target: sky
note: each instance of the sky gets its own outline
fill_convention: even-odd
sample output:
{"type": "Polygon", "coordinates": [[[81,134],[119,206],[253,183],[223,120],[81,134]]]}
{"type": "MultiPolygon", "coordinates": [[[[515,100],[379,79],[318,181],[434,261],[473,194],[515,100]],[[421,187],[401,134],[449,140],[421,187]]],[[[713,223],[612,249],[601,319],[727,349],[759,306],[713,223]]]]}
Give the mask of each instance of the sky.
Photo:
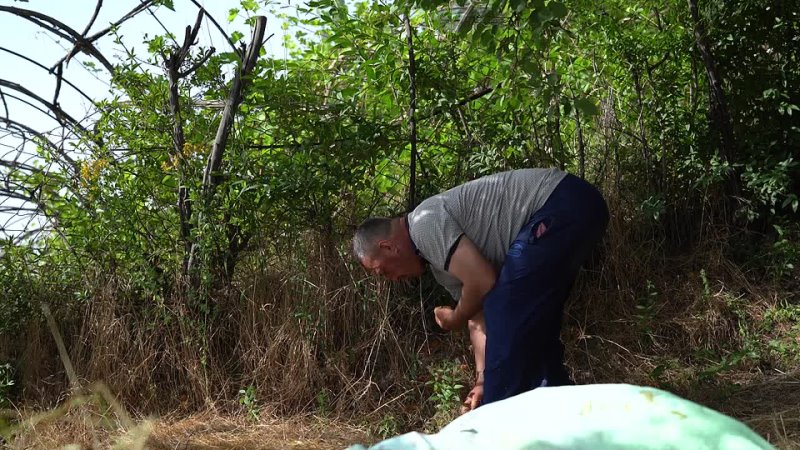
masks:
{"type": "MultiPolygon", "coordinates": [[[[0,11],[0,47],[25,55],[49,68],[66,55],[72,45],[19,16],[0,11]]],[[[194,24],[199,9],[189,0],[174,0],[175,12],[163,7],[151,8],[152,14],[145,11],[121,25],[120,30],[124,44],[142,56],[146,55],[145,35],[151,37],[165,34],[165,29],[176,35],[181,44],[185,26],[194,24]]],[[[96,0],[0,0],[0,5],[37,11],[50,16],[80,32],[84,30],[94,12],[96,0]]],[[[20,84],[47,100],[52,101],[56,85],[56,78],[44,70],[16,56],[0,50],[0,79],[20,84]]],[[[94,72],[86,68],[82,63],[94,59],[81,53],[64,69],[64,78],[69,80],[95,100],[109,97],[109,75],[105,69],[94,72]]],[[[56,129],[57,123],[30,106],[8,96],[20,94],[3,88],[10,118],[40,131],[56,129]]],[[[232,22],[228,22],[229,10],[240,7],[239,0],[197,0],[229,34],[238,30],[245,35],[244,40],[249,43],[250,33],[243,13],[232,22]]],[[[291,0],[282,0],[264,7],[264,0],[259,0],[262,9],[257,13],[267,16],[266,36],[275,35],[264,44],[268,54],[281,57],[286,54],[282,44],[284,31],[279,20],[269,10],[285,10],[292,5],[291,0]]],[[[88,35],[104,29],[136,6],[140,0],[105,0],[99,15],[88,35]]],[[[91,113],[91,103],[64,83],[59,96],[59,105],[68,113],[80,121],[91,113]]],[[[5,199],[0,195],[0,237],[17,234],[30,221],[28,216],[17,217],[1,210],[5,207],[19,205],[19,201],[5,199]]],[[[229,51],[230,47],[214,26],[205,18],[198,37],[200,46],[213,46],[219,51],[229,51]]],[[[113,63],[119,62],[123,54],[121,47],[109,36],[97,40],[96,47],[113,63]]],[[[13,159],[19,141],[8,135],[0,123],[0,159],[13,159]]],[[[0,103],[0,115],[5,116],[5,107],[0,103]]],[[[27,226],[38,226],[35,222],[27,226]]]]}

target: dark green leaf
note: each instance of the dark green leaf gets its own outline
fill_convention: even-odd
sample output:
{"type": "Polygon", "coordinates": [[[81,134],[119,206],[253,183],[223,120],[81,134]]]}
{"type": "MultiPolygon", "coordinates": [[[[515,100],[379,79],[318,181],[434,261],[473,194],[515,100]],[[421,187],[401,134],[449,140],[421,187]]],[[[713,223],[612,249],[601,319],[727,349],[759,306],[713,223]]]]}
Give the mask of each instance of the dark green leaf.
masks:
{"type": "Polygon", "coordinates": [[[594,101],[588,98],[580,98],[575,101],[575,106],[583,115],[588,116],[592,116],[597,115],[601,112],[594,102],[594,101]]]}
{"type": "Polygon", "coordinates": [[[556,19],[560,19],[564,17],[568,14],[568,10],[566,6],[562,2],[558,1],[554,1],[547,6],[551,13],[552,17],[556,19]]]}

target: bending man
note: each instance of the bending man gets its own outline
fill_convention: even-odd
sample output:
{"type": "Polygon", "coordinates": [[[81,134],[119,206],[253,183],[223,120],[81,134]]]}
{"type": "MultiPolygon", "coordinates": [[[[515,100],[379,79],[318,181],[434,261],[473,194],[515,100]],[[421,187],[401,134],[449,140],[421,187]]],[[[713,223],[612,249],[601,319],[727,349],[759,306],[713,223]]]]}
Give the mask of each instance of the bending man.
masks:
{"type": "Polygon", "coordinates": [[[477,382],[464,403],[467,410],[539,387],[573,384],[563,362],[564,353],[560,335],[564,306],[580,267],[602,236],[608,223],[608,208],[598,190],[579,178],[556,169],[522,169],[495,174],[469,182],[427,199],[407,215],[393,218],[369,218],[358,227],[353,240],[353,251],[366,270],[396,280],[421,276],[428,264],[436,278],[458,302],[455,308],[439,307],[434,310],[436,322],[447,331],[468,325],[476,362],[477,382]]]}

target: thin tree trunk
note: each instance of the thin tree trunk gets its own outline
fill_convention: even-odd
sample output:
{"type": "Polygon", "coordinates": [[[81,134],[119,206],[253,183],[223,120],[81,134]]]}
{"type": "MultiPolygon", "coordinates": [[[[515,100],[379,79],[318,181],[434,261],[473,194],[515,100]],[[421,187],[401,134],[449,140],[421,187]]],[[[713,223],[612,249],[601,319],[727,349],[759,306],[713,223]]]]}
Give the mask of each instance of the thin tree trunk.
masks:
{"type": "Polygon", "coordinates": [[[726,96],[722,87],[722,81],[717,69],[717,65],[707,39],[705,27],[699,16],[696,0],[687,0],[692,19],[694,28],[695,43],[705,67],[711,91],[711,102],[712,118],[720,135],[720,148],[722,154],[728,162],[733,162],[733,130],[731,117],[727,102],[726,96]]]}
{"type": "Polygon", "coordinates": [[[242,101],[244,89],[248,83],[248,77],[254,68],[258,58],[259,52],[263,44],[263,40],[266,24],[266,17],[258,16],[255,25],[251,41],[243,60],[241,70],[234,78],[228,100],[223,111],[222,119],[218,128],[209,161],[205,170],[203,180],[203,187],[208,193],[212,193],[223,178],[217,173],[221,166],[226,145],[238,107],[242,101]]]}
{"type": "Polygon", "coordinates": [[[408,211],[411,211],[416,205],[416,168],[417,150],[416,107],[415,59],[414,52],[412,28],[410,22],[409,14],[407,12],[404,17],[405,30],[407,35],[408,55],[409,61],[408,66],[409,80],[410,84],[409,89],[410,100],[409,107],[409,117],[410,139],[411,151],[409,173],[408,211]]]}
{"type": "MultiPolygon", "coordinates": [[[[184,247],[182,270],[185,277],[188,273],[189,256],[192,244],[190,236],[191,232],[191,208],[188,189],[185,185],[185,171],[181,162],[186,142],[183,126],[183,120],[180,102],[180,80],[191,73],[192,69],[182,72],[181,70],[199,31],[204,14],[201,10],[197,16],[194,27],[186,26],[184,41],[180,48],[174,47],[169,57],[164,56],[169,85],[169,105],[173,120],[173,147],[171,157],[179,172],[177,199],[177,207],[180,223],[180,237],[184,247]]],[[[213,49],[200,60],[205,61],[212,53],[213,49]]]]}
{"type": "Polygon", "coordinates": [[[59,356],[65,369],[66,374],[72,390],[79,388],[79,383],[76,372],[70,358],[63,341],[62,335],[47,303],[41,302],[41,309],[46,319],[47,325],[56,344],[59,356]]]}
{"type": "MultiPolygon", "coordinates": [[[[248,84],[248,77],[254,69],[264,40],[264,34],[266,26],[266,16],[256,16],[252,37],[242,60],[241,68],[234,77],[228,99],[223,110],[222,116],[203,177],[203,191],[202,196],[205,209],[211,208],[211,202],[217,187],[221,182],[223,178],[219,173],[228,139],[234,120],[243,97],[243,93],[248,84]]],[[[191,248],[187,267],[190,274],[196,266],[196,260],[199,247],[198,242],[194,242],[191,248]]],[[[198,214],[198,224],[203,218],[198,214]]]]}
{"type": "Polygon", "coordinates": [[[566,167],[566,162],[563,157],[563,143],[561,138],[560,121],[560,109],[559,107],[560,101],[558,100],[559,96],[557,96],[551,109],[553,111],[553,126],[552,128],[551,139],[553,151],[559,164],[559,168],[563,171],[566,167]]]}
{"type": "Polygon", "coordinates": [[[580,118],[580,114],[577,108],[575,108],[575,115],[578,145],[579,169],[579,175],[581,179],[585,179],[585,146],[580,118]]]}
{"type": "Polygon", "coordinates": [[[563,149],[563,142],[561,137],[560,120],[560,104],[562,87],[560,78],[557,71],[556,63],[554,60],[550,68],[550,72],[555,75],[555,82],[552,87],[553,92],[548,109],[547,128],[548,134],[547,138],[554,161],[557,161],[560,169],[564,170],[566,166],[563,149]]]}
{"type": "Polygon", "coordinates": [[[179,173],[178,182],[178,197],[177,206],[180,223],[180,238],[184,245],[183,268],[183,273],[186,274],[189,254],[191,247],[191,243],[189,237],[191,228],[190,223],[191,217],[188,199],[188,190],[185,185],[183,170],[179,163],[185,144],[185,137],[182,124],[183,120],[181,114],[179,91],[179,81],[178,68],[180,64],[176,64],[171,58],[167,63],[167,67],[169,86],[169,102],[171,113],[173,117],[173,133],[172,138],[173,142],[172,157],[174,163],[179,165],[177,169],[179,173]]]}
{"type": "Polygon", "coordinates": [[[643,89],[641,82],[640,73],[638,68],[632,61],[632,74],[637,98],[637,102],[639,111],[638,120],[639,131],[642,148],[642,153],[644,161],[646,183],[650,187],[652,182],[651,175],[650,157],[651,153],[648,141],[644,121],[644,114],[645,110],[644,106],[643,89]]]}

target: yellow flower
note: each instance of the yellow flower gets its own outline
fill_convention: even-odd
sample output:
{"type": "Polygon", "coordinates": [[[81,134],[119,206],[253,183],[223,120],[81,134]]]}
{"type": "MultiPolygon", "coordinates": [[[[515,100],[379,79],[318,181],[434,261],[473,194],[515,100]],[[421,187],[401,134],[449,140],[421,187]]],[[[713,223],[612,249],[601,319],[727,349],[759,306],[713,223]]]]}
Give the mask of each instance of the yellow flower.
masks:
{"type": "Polygon", "coordinates": [[[85,181],[89,179],[91,173],[89,164],[85,162],[84,161],[81,165],[80,174],[81,172],[81,179],[85,181]]]}
{"type": "Polygon", "coordinates": [[[102,172],[109,164],[109,160],[104,158],[99,158],[95,160],[87,160],[82,162],[80,167],[81,183],[85,186],[89,185],[92,182],[97,180],[100,176],[102,172]]]}
{"type": "Polygon", "coordinates": [[[161,164],[161,169],[164,171],[168,171],[177,168],[180,164],[180,160],[181,160],[180,156],[176,155],[170,155],[168,160],[163,161],[161,164]]]}
{"type": "Polygon", "coordinates": [[[203,144],[186,142],[183,147],[183,154],[185,157],[189,157],[195,154],[205,152],[205,147],[203,144]]]}

